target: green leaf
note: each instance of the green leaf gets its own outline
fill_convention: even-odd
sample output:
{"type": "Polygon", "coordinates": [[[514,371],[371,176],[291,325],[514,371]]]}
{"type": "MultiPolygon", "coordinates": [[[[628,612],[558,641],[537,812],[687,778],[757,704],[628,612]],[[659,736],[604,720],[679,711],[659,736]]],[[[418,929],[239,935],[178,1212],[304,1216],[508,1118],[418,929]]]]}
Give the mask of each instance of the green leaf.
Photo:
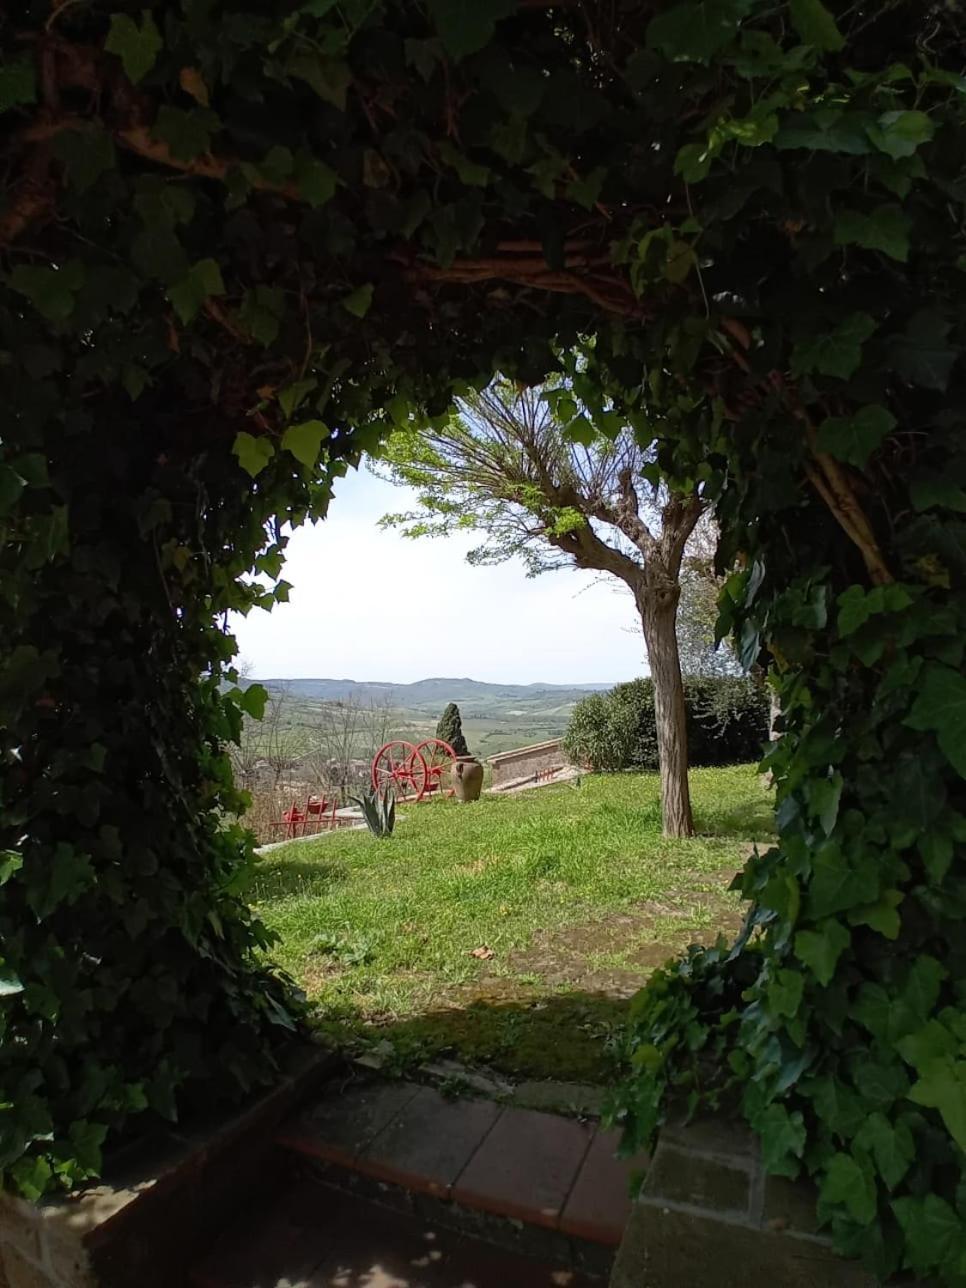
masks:
{"type": "Polygon", "coordinates": [[[848,316],[830,332],[822,333],[800,342],[795,346],[791,360],[792,372],[796,377],[816,371],[822,374],[847,379],[853,375],[862,360],[862,344],[876,331],[876,323],[870,315],[859,311],[848,316]]]}
{"type": "Polygon", "coordinates": [[[458,60],[483,48],[494,34],[496,21],[515,13],[518,0],[427,0],[427,6],[436,29],[446,50],[454,59],[458,60]]]}
{"type": "Polygon", "coordinates": [[[319,420],[309,420],[290,427],[285,431],[281,441],[282,448],[288,450],[302,463],[307,466],[314,466],[318,461],[322,442],[329,434],[328,428],[319,420]]]}
{"type": "Polygon", "coordinates": [[[807,1135],[802,1114],[798,1111],[791,1113],[780,1104],[771,1104],[754,1121],[755,1130],[761,1135],[762,1160],[767,1171],[772,1174],[794,1178],[799,1174],[799,1161],[804,1151],[807,1135]]]}
{"type": "Polygon", "coordinates": [[[299,407],[308,395],[318,388],[318,381],[313,377],[294,381],[279,392],[278,400],[286,419],[290,418],[295,410],[299,407]]]}
{"type": "Polygon", "coordinates": [[[685,144],[678,152],[675,162],[675,173],[681,176],[686,183],[693,184],[702,181],[707,175],[715,155],[714,150],[707,144],[685,144]]]}
{"type": "Polygon", "coordinates": [[[236,436],[232,450],[242,468],[254,478],[265,468],[274,455],[274,448],[271,442],[264,436],[256,437],[243,430],[236,436]]]}
{"type": "Polygon", "coordinates": [[[24,54],[16,58],[7,58],[0,66],[0,114],[16,106],[36,102],[36,68],[33,54],[24,54]]]}
{"type": "Polygon", "coordinates": [[[808,783],[807,793],[810,807],[817,817],[824,832],[828,835],[833,831],[838,816],[839,806],[843,785],[842,775],[836,772],[829,778],[815,778],[808,783]]]}
{"type": "Polygon", "coordinates": [[[49,1188],[53,1177],[51,1166],[45,1158],[33,1155],[25,1155],[11,1164],[9,1171],[15,1185],[22,1195],[30,1202],[37,1202],[49,1188]]]}
{"type": "Polygon", "coordinates": [[[823,51],[837,51],[843,48],[845,42],[831,13],[820,0],[790,0],[790,15],[792,24],[803,42],[823,51]]]}
{"type": "Polygon", "coordinates": [[[150,10],[143,9],[140,28],[130,15],[122,13],[112,14],[110,30],[104,44],[104,49],[119,56],[126,74],[135,85],[151,70],[163,45],[163,41],[150,10]]]}
{"type": "Polygon", "coordinates": [[[374,286],[370,283],[358,287],[342,299],[342,306],[354,316],[360,319],[364,318],[369,311],[372,301],[374,286]]]}
{"type": "Polygon", "coordinates": [[[9,281],[11,287],[28,298],[39,313],[51,322],[61,322],[70,317],[75,308],[77,292],[81,289],[86,277],[84,265],[78,260],[70,260],[63,267],[55,268],[44,265],[32,265],[18,264],[10,274],[9,281]]]}
{"type": "Polygon", "coordinates": [[[713,56],[735,38],[741,18],[748,12],[751,6],[746,0],[702,0],[702,3],[685,3],[674,5],[651,20],[648,26],[646,37],[647,47],[658,51],[672,62],[692,62],[709,63],[713,56]]]}
{"type": "Polygon", "coordinates": [[[265,346],[272,344],[278,337],[281,319],[284,315],[285,307],[284,293],[281,289],[260,285],[245,294],[238,316],[240,321],[251,336],[265,346]]]}
{"type": "Polygon", "coordinates": [[[823,922],[820,927],[814,930],[802,930],[795,935],[795,955],[811,969],[822,986],[827,986],[833,978],[837,962],[841,954],[849,945],[851,936],[844,926],[836,920],[830,919],[823,922]]]}
{"type": "Polygon", "coordinates": [[[193,265],[188,274],[179,282],[169,287],[167,294],[182,324],[187,325],[193,320],[208,298],[223,295],[225,291],[220,269],[216,261],[209,258],[193,265]]]}
{"type": "Polygon", "coordinates": [[[888,889],[877,903],[849,910],[848,919],[851,925],[866,925],[880,933],[887,939],[894,940],[898,937],[901,925],[901,920],[897,909],[903,898],[902,892],[888,889]]]}
{"type": "Polygon", "coordinates": [[[337,174],[328,166],[319,160],[312,160],[303,164],[298,168],[296,180],[301,195],[314,209],[327,203],[335,193],[338,183],[337,174]]]}
{"type": "Polygon", "coordinates": [[[17,471],[6,465],[0,465],[0,515],[9,512],[19,499],[27,485],[25,480],[17,471]]]}
{"type": "Polygon", "coordinates": [[[855,1139],[856,1146],[872,1155],[879,1171],[890,1190],[894,1189],[905,1175],[915,1158],[915,1145],[911,1130],[905,1123],[900,1122],[894,1126],[884,1114],[878,1111],[871,1114],[862,1125],[855,1139]]]}
{"type": "Polygon", "coordinates": [[[844,1205],[852,1219],[863,1225],[867,1225],[875,1218],[877,1207],[875,1181],[869,1170],[861,1165],[853,1155],[840,1152],[832,1156],[821,1184],[819,1196],[822,1203],[844,1205]]]}
{"type": "Polygon", "coordinates": [[[890,358],[897,374],[909,384],[944,392],[948,385],[951,371],[960,355],[959,350],[949,345],[946,338],[951,328],[950,323],[934,310],[926,309],[918,312],[911,318],[903,334],[891,338],[889,342],[890,358]]]}
{"type": "Polygon", "coordinates": [[[966,1062],[945,1056],[930,1061],[920,1070],[921,1076],[908,1092],[908,1098],[917,1104],[938,1110],[947,1129],[961,1149],[966,1150],[966,1062]]]}
{"type": "Polygon", "coordinates": [[[907,1257],[910,1263],[921,1269],[936,1267],[945,1262],[955,1250],[961,1247],[966,1231],[966,1223],[945,1200],[934,1194],[928,1194],[924,1197],[904,1196],[894,1201],[892,1207],[907,1242],[907,1257]]]}
{"type": "Polygon", "coordinates": [[[875,860],[864,856],[847,858],[838,846],[827,844],[820,849],[812,861],[813,875],[807,898],[807,914],[811,919],[818,920],[856,905],[874,902],[879,893],[879,877],[875,860]]]}
{"type": "Polygon", "coordinates": [[[116,154],[113,138],[99,123],[85,123],[82,127],[61,133],[53,141],[52,150],[65,167],[71,184],[79,193],[87,192],[104,173],[112,169],[116,163],[116,154]]]}
{"type": "Polygon", "coordinates": [[[836,245],[857,245],[864,248],[880,251],[898,261],[905,262],[908,257],[911,219],[897,204],[883,204],[869,214],[847,209],[839,211],[834,221],[834,240],[836,245]]]}
{"type": "Polygon", "coordinates": [[[782,969],[778,971],[776,977],[768,984],[768,1004],[773,1013],[779,1016],[794,1017],[798,1012],[801,1005],[804,987],[804,975],[799,971],[782,969]]]}
{"type": "Polygon", "coordinates": [[[262,720],[268,699],[268,691],[260,684],[254,683],[248,685],[245,689],[236,691],[238,704],[248,715],[257,720],[262,720]]]}
{"type": "Polygon", "coordinates": [[[23,857],[18,851],[8,850],[0,850],[0,886],[6,883],[16,872],[20,871],[23,865],[23,857]]]}
{"type": "Polygon", "coordinates": [[[319,97],[341,111],[345,110],[348,89],[352,82],[352,74],[348,65],[343,61],[324,56],[315,50],[299,47],[288,58],[285,69],[288,74],[303,80],[312,88],[319,97]]]}
{"type": "Polygon", "coordinates": [[[895,160],[912,156],[921,144],[928,142],[934,137],[935,129],[933,122],[925,112],[915,110],[887,112],[880,116],[876,125],[867,132],[877,147],[895,160]]]}
{"type": "Polygon", "coordinates": [[[916,510],[923,511],[933,508],[942,508],[962,513],[966,511],[966,490],[953,478],[939,472],[920,468],[910,481],[910,497],[916,510]]]}
{"type": "Polygon", "coordinates": [[[888,410],[878,404],[864,407],[852,417],[831,417],[824,420],[817,429],[817,440],[819,448],[838,459],[859,467],[864,466],[868,459],[896,425],[896,419],[888,410]]]}
{"type": "Polygon", "coordinates": [[[903,1059],[918,1071],[922,1071],[932,1063],[946,1056],[955,1056],[959,1050],[959,1043],[956,1037],[942,1024],[937,1020],[931,1019],[919,1029],[899,1040],[896,1046],[903,1059]]]}
{"type": "Polygon", "coordinates": [[[912,729],[935,733],[942,750],[961,776],[966,778],[966,678],[953,668],[930,662],[923,671],[918,695],[905,724],[912,729]]]}
{"type": "Polygon", "coordinates": [[[159,109],[153,128],[153,134],[168,144],[172,154],[177,160],[190,161],[210,151],[213,132],[217,125],[217,119],[212,112],[203,109],[183,110],[164,105],[159,109]]]}

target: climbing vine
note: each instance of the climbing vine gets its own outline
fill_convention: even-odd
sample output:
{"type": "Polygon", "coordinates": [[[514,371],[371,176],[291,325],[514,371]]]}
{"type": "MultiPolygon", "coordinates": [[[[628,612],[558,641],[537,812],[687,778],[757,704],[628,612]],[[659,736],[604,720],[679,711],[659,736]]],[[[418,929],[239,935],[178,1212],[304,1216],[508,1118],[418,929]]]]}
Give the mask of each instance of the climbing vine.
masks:
{"type": "Polygon", "coordinates": [[[668,970],[638,999],[621,1114],[634,1138],[650,1136],[670,1087],[717,1095],[731,1077],[774,1171],[812,1174],[836,1241],[884,1273],[903,1265],[966,1283],[964,970],[966,457],[962,448],[966,160],[960,3],[788,0],[379,2],[120,4],[37,3],[3,19],[0,370],[6,414],[0,446],[0,954],[0,1169],[28,1197],[98,1172],[102,1148],[157,1114],[243,1092],[271,1077],[277,1035],[294,1021],[290,991],[259,964],[269,941],[243,901],[249,849],[223,749],[260,695],[235,689],[223,615],[283,598],[284,525],[323,515],[339,475],[394,426],[446,414],[455,394],[500,372],[530,382],[561,370],[575,387],[575,438],[628,423],[657,450],[663,474],[715,497],[724,566],[742,566],[725,590],[723,618],[746,662],[767,662],[782,702],[783,737],[767,764],[777,783],[779,842],[741,877],[752,910],[742,943],[668,970]]]}

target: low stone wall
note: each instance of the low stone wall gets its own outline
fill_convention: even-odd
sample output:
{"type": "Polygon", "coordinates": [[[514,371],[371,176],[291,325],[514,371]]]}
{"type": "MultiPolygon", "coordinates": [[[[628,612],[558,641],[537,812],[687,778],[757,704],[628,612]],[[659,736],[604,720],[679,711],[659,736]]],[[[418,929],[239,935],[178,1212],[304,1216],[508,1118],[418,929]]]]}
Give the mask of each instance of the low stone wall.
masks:
{"type": "Polygon", "coordinates": [[[332,1055],[315,1047],[294,1051],[286,1074],[278,1086],[235,1117],[180,1132],[174,1130],[137,1146],[111,1162],[104,1183],[35,1206],[0,1191],[0,1288],[172,1288],[185,1283],[188,1268],[245,1201],[275,1192],[282,1175],[272,1141],[277,1126],[304,1098],[313,1093],[334,1064],[332,1055]]]}
{"type": "Polygon", "coordinates": [[[815,1191],[809,1184],[766,1175],[761,1164],[757,1139],[744,1125],[727,1119],[707,1118],[685,1126],[674,1122],[663,1128],[639,1198],[634,1206],[614,1266],[609,1288],[682,1288],[707,1284],[719,1288],[746,1288],[758,1284],[786,1288],[874,1288],[876,1282],[859,1264],[836,1257],[827,1238],[816,1228],[815,1191]]]}
{"type": "Polygon", "coordinates": [[[563,749],[562,739],[552,739],[540,743],[498,754],[487,758],[492,772],[491,789],[499,790],[531,780],[535,781],[543,774],[570,768],[571,764],[563,749]]]}

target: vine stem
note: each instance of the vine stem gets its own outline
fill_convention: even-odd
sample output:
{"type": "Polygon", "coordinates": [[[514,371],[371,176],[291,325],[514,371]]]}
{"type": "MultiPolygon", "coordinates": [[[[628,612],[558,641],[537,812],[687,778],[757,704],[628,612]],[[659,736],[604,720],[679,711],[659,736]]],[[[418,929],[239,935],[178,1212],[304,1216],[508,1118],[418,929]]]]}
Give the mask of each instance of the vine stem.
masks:
{"type": "Polygon", "coordinates": [[[871,525],[855,494],[851,483],[839,463],[832,457],[818,448],[816,430],[802,411],[799,415],[806,427],[806,437],[813,461],[805,464],[805,473],[839,524],[860,551],[871,581],[874,585],[881,586],[893,583],[895,579],[886,562],[871,525]]]}

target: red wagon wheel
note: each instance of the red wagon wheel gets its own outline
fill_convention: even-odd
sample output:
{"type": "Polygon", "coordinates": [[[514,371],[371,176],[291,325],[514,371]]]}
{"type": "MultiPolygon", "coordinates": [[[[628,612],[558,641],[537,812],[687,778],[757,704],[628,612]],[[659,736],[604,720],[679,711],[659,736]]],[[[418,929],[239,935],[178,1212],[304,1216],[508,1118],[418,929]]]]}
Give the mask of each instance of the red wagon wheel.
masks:
{"type": "Polygon", "coordinates": [[[452,795],[455,789],[443,786],[443,776],[457,759],[455,751],[451,745],[435,736],[424,740],[418,745],[417,749],[426,762],[428,774],[427,792],[431,793],[452,795]]]}
{"type": "Polygon", "coordinates": [[[398,802],[419,801],[426,792],[429,779],[425,758],[413,744],[403,741],[394,741],[384,745],[376,754],[372,763],[371,778],[373,789],[380,793],[391,787],[398,802]]]}

